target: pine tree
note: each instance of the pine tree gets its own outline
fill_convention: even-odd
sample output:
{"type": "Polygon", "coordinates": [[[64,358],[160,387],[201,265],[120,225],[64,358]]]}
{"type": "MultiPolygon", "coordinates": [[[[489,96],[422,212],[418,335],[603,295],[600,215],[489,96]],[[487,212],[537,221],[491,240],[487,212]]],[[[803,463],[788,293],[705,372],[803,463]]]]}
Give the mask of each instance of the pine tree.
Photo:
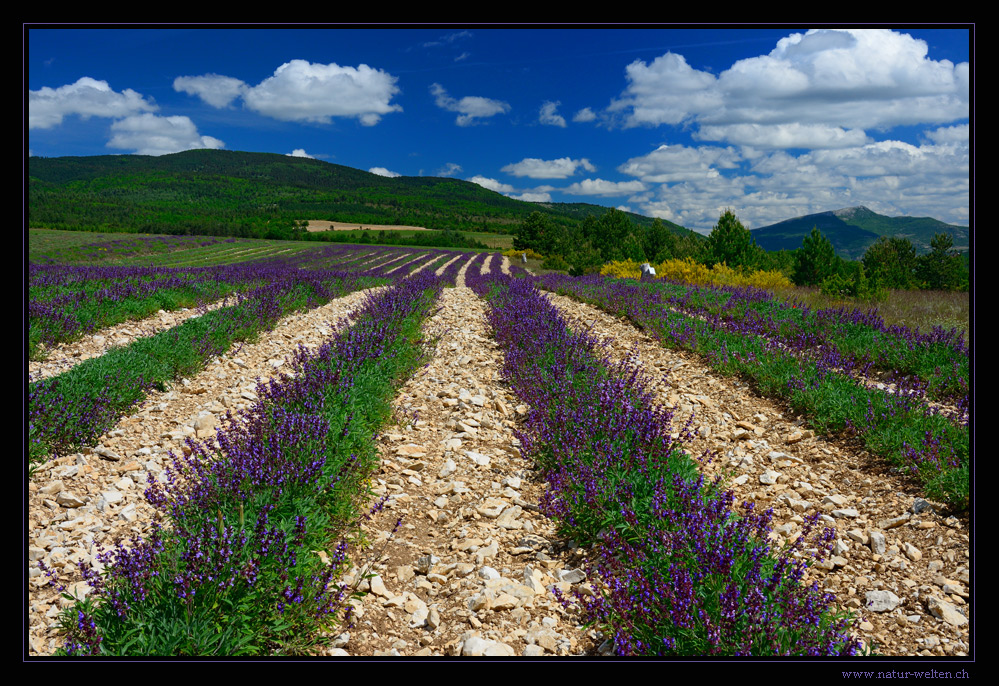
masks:
{"type": "Polygon", "coordinates": [[[744,227],[731,210],[726,210],[722,215],[708,238],[707,261],[710,267],[716,263],[724,262],[730,267],[753,267],[755,251],[755,241],[749,231],[744,227]]]}
{"type": "Polygon", "coordinates": [[[802,248],[797,251],[795,257],[795,264],[792,279],[796,285],[817,285],[837,271],[837,259],[832,243],[814,226],[809,235],[804,238],[802,248]]]}
{"type": "Polygon", "coordinates": [[[544,255],[541,249],[544,239],[549,227],[548,216],[536,210],[530,214],[526,219],[518,228],[514,240],[514,248],[518,250],[532,249],[544,255]]]}
{"type": "Polygon", "coordinates": [[[619,210],[612,208],[599,219],[596,232],[592,242],[594,246],[599,250],[604,261],[619,260],[625,257],[623,250],[622,250],[625,240],[632,231],[631,221],[625,213],[619,210]]]}
{"type": "Polygon", "coordinates": [[[915,248],[909,240],[903,238],[882,236],[866,250],[862,260],[868,276],[881,288],[905,290],[916,287],[916,276],[917,258],[915,248]]]}
{"type": "Polygon", "coordinates": [[[925,284],[926,288],[933,290],[955,290],[961,287],[962,258],[958,253],[952,251],[953,241],[951,235],[944,233],[937,233],[931,241],[931,252],[918,258],[917,273],[918,279],[925,284]]]}
{"type": "Polygon", "coordinates": [[[663,221],[659,218],[655,218],[652,224],[644,233],[642,237],[642,242],[645,255],[649,260],[654,260],[667,248],[671,233],[663,221]]]}

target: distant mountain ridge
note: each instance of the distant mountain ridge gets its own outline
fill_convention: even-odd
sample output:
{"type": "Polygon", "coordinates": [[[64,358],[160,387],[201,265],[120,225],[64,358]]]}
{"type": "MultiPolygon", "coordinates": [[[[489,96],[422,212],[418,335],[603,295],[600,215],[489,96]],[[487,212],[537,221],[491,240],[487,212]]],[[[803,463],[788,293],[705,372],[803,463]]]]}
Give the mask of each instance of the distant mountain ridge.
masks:
{"type": "Polygon", "coordinates": [[[955,251],[967,251],[970,247],[970,227],[948,224],[929,217],[890,217],[876,213],[863,205],[812,214],[786,220],[750,231],[758,245],[769,251],[800,248],[805,237],[816,227],[830,240],[837,254],[846,259],[860,259],[867,248],[882,236],[906,238],[911,241],[919,254],[930,252],[931,239],[938,233],[947,233],[952,237],[955,251]]]}

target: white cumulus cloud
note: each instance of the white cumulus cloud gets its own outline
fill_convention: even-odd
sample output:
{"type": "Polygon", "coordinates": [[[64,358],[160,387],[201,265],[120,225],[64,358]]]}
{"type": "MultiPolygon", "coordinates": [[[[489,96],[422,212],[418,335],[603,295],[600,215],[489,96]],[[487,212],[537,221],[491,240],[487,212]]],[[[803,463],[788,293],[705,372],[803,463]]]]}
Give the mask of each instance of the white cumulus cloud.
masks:
{"type": "Polygon", "coordinates": [[[175,91],[197,96],[210,105],[217,108],[223,108],[229,106],[231,102],[242,95],[249,88],[242,80],[212,73],[200,76],[183,76],[175,78],[173,85],[175,91]]]}
{"type": "Polygon", "coordinates": [[[505,194],[514,192],[514,187],[508,184],[502,183],[494,179],[479,175],[466,179],[466,180],[477,184],[485,188],[496,192],[505,194]]]}
{"type": "Polygon", "coordinates": [[[316,159],[315,157],[309,154],[303,149],[294,149],[292,153],[287,153],[286,156],[298,157],[312,159],[316,159]]]}
{"type": "Polygon", "coordinates": [[[593,121],[598,118],[597,116],[590,107],[584,107],[573,116],[573,121],[576,122],[583,123],[593,121]]]}
{"type": "Polygon", "coordinates": [[[970,126],[967,124],[948,127],[941,127],[926,134],[933,142],[938,144],[953,143],[969,143],[970,139],[970,126]]]}
{"type": "Polygon", "coordinates": [[[529,191],[520,194],[516,194],[509,196],[515,199],[527,202],[551,202],[551,197],[550,193],[544,192],[529,191]]]}
{"type": "Polygon", "coordinates": [[[625,126],[679,124],[703,112],[711,112],[722,106],[725,100],[717,87],[717,80],[714,75],[690,67],[683,56],[667,52],[649,64],[637,60],[626,67],[626,75],[629,85],[620,98],[612,102],[608,109],[612,113],[619,112],[626,113],[625,126]]]}
{"type": "Polygon", "coordinates": [[[201,148],[218,149],[225,147],[223,142],[210,136],[200,136],[194,124],[187,116],[173,116],[163,117],[147,113],[127,117],[114,122],[111,127],[112,137],[106,145],[112,148],[134,150],[136,154],[147,155],[160,155],[201,148]]]}
{"type": "Polygon", "coordinates": [[[847,130],[841,127],[822,124],[793,123],[764,125],[764,124],[747,123],[716,126],[703,124],[693,137],[699,140],[718,140],[763,149],[805,148],[810,149],[855,147],[872,141],[862,129],[853,129],[847,130]]]}
{"type": "Polygon", "coordinates": [[[459,126],[468,126],[476,124],[478,120],[510,111],[509,103],[478,96],[468,96],[458,99],[452,98],[440,84],[435,83],[430,86],[430,92],[434,96],[436,105],[445,110],[459,113],[456,122],[459,126]]]}
{"type": "Polygon", "coordinates": [[[648,216],[660,216],[707,233],[724,208],[731,205],[746,226],[752,228],[803,215],[862,204],[884,215],[930,216],[957,224],[967,223],[970,187],[969,143],[957,140],[917,146],[892,139],[849,148],[816,149],[796,156],[780,150],[750,159],[750,174],[729,176],[705,173],[698,165],[697,149],[660,150],[629,161],[618,170],[631,172],[648,184],[672,173],[668,181],[664,180],[645,198],[634,202],[648,216]],[[684,158],[689,158],[688,173],[682,181],[676,173],[684,171],[684,158]]]}
{"type": "Polygon", "coordinates": [[[393,178],[401,176],[401,174],[391,171],[386,168],[382,167],[373,167],[368,170],[369,174],[370,173],[385,177],[393,178]]]}
{"type": "Polygon", "coordinates": [[[627,88],[607,108],[624,126],[695,125],[700,139],[721,140],[764,149],[803,147],[853,147],[869,143],[865,129],[883,130],[897,125],[942,124],[969,117],[969,64],[928,59],[928,44],[907,34],[885,29],[818,29],[783,37],[769,54],[738,61],[717,76],[690,66],[683,57],[669,52],[648,64],[638,59],[626,68],[627,88]]]}
{"type": "Polygon", "coordinates": [[[73,83],[56,88],[44,87],[36,91],[29,91],[29,129],[47,129],[61,124],[65,116],[76,114],[85,120],[92,116],[98,117],[121,118],[145,112],[157,111],[158,107],[151,101],[132,89],[126,89],[121,92],[114,92],[106,81],[83,77],[73,83]]]}
{"type": "Polygon", "coordinates": [[[646,191],[646,186],[640,181],[613,182],[601,179],[585,179],[570,185],[562,191],[571,195],[621,196],[646,191]]]}
{"type": "Polygon", "coordinates": [[[581,168],[589,172],[593,172],[597,169],[585,158],[576,160],[567,157],[551,160],[544,160],[536,158],[526,158],[517,163],[508,164],[500,169],[507,173],[519,177],[525,177],[544,179],[564,179],[576,173],[577,169],[581,168]]]}
{"type": "Polygon", "coordinates": [[[335,117],[356,118],[362,125],[371,126],[377,124],[383,115],[403,109],[390,101],[400,91],[396,84],[397,78],[384,71],[362,64],[357,67],[313,63],[303,60],[293,60],[278,67],[272,75],[257,85],[243,89],[241,93],[245,105],[250,109],[266,116],[285,121],[328,123],[335,117]]]}
{"type": "Polygon", "coordinates": [[[661,146],[649,154],[629,159],[626,163],[618,167],[618,171],[636,177],[647,183],[666,183],[714,177],[719,175],[718,169],[734,169],[738,167],[741,160],[740,154],[731,147],[723,148],[712,146],[690,147],[679,144],[661,146]]]}
{"type": "Polygon", "coordinates": [[[562,116],[558,114],[557,109],[560,105],[560,101],[546,101],[541,107],[539,113],[539,123],[546,125],[550,125],[565,128],[567,125],[566,120],[562,116]]]}
{"type": "Polygon", "coordinates": [[[439,170],[436,175],[444,177],[450,177],[461,172],[462,168],[459,164],[451,162],[445,164],[445,166],[439,170]]]}

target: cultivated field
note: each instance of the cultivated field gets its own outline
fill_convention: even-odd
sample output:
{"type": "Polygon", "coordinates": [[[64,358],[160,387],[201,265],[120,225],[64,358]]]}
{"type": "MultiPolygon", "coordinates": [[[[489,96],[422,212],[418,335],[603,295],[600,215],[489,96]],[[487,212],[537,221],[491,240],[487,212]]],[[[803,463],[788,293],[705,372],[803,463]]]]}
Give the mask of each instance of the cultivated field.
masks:
{"type": "Polygon", "coordinates": [[[129,240],[111,245],[48,245],[29,273],[29,433],[27,446],[28,654],[183,655],[673,655],[966,656],[971,647],[969,345],[957,332],[907,330],[867,314],[789,306],[752,289],[715,289],[594,277],[534,276],[497,254],[370,246],[297,247],[206,239],[204,245],[129,240]]]}
{"type": "Polygon", "coordinates": [[[378,231],[379,230],[423,231],[429,230],[424,227],[420,227],[404,225],[375,225],[325,221],[323,220],[309,220],[307,228],[308,232],[314,232],[334,230],[334,231],[361,230],[365,229],[378,231]]]}

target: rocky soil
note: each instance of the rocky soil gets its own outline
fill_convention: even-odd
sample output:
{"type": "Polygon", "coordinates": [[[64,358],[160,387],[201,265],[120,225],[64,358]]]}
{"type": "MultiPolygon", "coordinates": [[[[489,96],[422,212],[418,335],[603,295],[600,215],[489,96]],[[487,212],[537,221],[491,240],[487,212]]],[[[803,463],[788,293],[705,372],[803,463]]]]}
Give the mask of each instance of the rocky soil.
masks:
{"type": "Polygon", "coordinates": [[[153,316],[137,321],[130,321],[105,329],[94,335],[86,336],[78,341],[57,345],[46,351],[46,359],[42,361],[29,361],[28,366],[29,381],[33,382],[67,371],[81,362],[102,355],[112,348],[128,346],[140,338],[151,336],[179,325],[191,318],[226,305],[225,299],[209,304],[202,308],[186,308],[169,312],[161,310],[153,316]]]}
{"type": "Polygon", "coordinates": [[[373,482],[377,493],[389,496],[385,509],[368,525],[367,538],[374,542],[370,564],[352,571],[352,578],[374,575],[360,584],[369,594],[355,605],[356,625],[335,638],[329,654],[362,656],[429,655],[528,656],[594,653],[601,642],[598,634],[584,632],[549,591],[555,584],[564,590],[588,587],[585,571],[579,568],[583,551],[560,539],[536,505],[543,484],[537,482],[513,435],[517,417],[527,413],[500,378],[502,354],[490,337],[485,318],[486,306],[469,288],[460,287],[443,291],[438,312],[426,323],[425,334],[438,342],[431,362],[405,385],[395,401],[397,424],[379,437],[382,465],[373,482]]]}
{"type": "Polygon", "coordinates": [[[774,542],[785,544],[799,536],[805,515],[820,510],[825,525],[836,528],[835,554],[810,574],[844,606],[862,614],[861,637],[880,655],[965,655],[969,649],[970,549],[968,516],[948,516],[945,506],[922,499],[918,484],[889,469],[888,465],[849,442],[815,435],[797,418],[737,380],[717,374],[693,354],[668,350],[626,321],[562,296],[548,295],[575,327],[589,330],[605,342],[605,351],[615,363],[631,355],[649,377],[661,403],[674,410],[674,422],[679,429],[693,413],[699,437],[690,447],[691,454],[701,458],[704,472],[723,476],[736,494],[737,502],[754,501],[759,509],[774,508],[774,542]]]}
{"type": "MultiPolygon", "coordinates": [[[[554,599],[550,589],[593,591],[584,561],[586,551],[559,537],[536,505],[542,488],[512,433],[526,411],[500,377],[502,354],[488,334],[485,303],[464,286],[463,270],[457,288],[444,290],[439,307],[424,329],[436,342],[434,357],[403,386],[394,403],[396,421],[378,437],[383,463],[371,481],[376,491],[389,497],[385,509],[370,522],[365,535],[372,547],[355,552],[352,576],[368,594],[355,602],[355,625],[332,637],[326,654],[355,656],[444,655],[518,656],[608,654],[612,647],[554,599]]],[[[816,509],[837,532],[835,556],[810,573],[846,607],[862,612],[861,635],[880,655],[966,655],[969,649],[969,519],[948,515],[940,505],[923,501],[916,485],[848,443],[814,435],[797,419],[734,379],[719,376],[693,356],[667,350],[628,323],[562,297],[549,296],[576,326],[586,327],[607,341],[606,352],[617,361],[631,354],[654,379],[659,400],[675,410],[678,429],[693,412],[700,436],[690,449],[709,474],[721,474],[742,499],[775,509],[775,544],[794,540],[806,515],[816,509]]],[[[210,438],[227,410],[235,411],[254,400],[257,380],[279,374],[295,345],[318,346],[367,296],[363,291],[282,321],[275,330],[213,362],[205,371],[149,399],[88,450],[42,464],[29,480],[27,498],[29,655],[45,655],[58,648],[57,614],[65,604],[38,569],[39,559],[56,570],[74,593],[85,594],[74,563],[94,556],[96,543],[147,531],[152,513],[142,496],[147,474],[163,472],[169,451],[180,451],[186,436],[210,438]]],[[[484,267],[508,271],[509,260],[489,259],[484,267]]],[[[144,331],[145,322],[126,327],[144,331]]]]}

